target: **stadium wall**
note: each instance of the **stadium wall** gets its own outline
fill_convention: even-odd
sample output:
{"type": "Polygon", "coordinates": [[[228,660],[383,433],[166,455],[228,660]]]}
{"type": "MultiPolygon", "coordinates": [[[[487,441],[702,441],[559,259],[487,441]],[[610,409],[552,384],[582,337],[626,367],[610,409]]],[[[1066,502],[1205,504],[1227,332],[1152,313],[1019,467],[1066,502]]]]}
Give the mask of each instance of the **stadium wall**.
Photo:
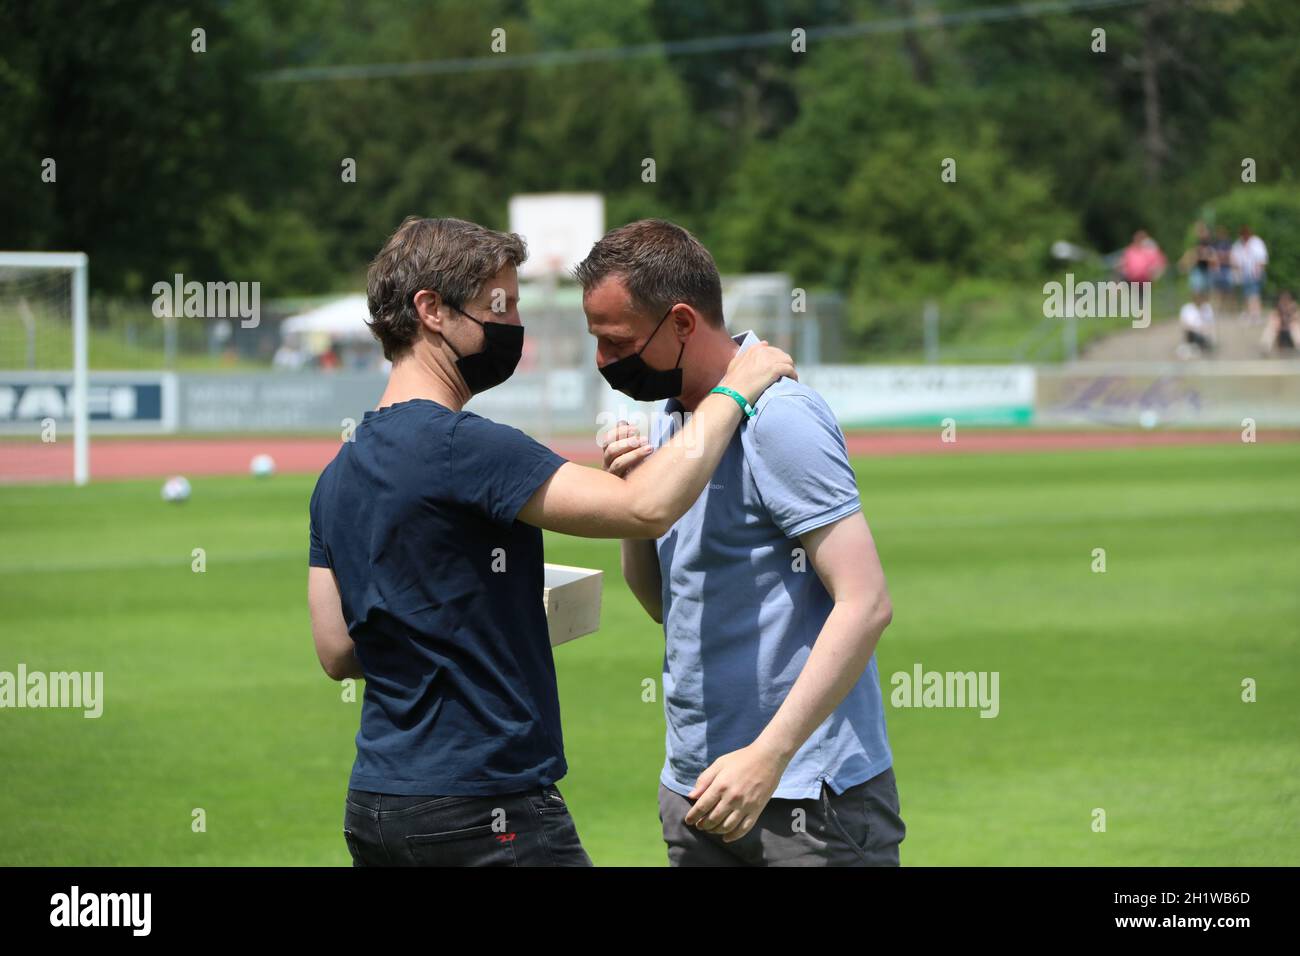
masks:
{"type": "MultiPolygon", "coordinates": [[[[1248,417],[1261,427],[1300,427],[1300,362],[1199,363],[1172,365],[968,366],[804,366],[799,378],[825,396],[845,430],[894,426],[929,427],[950,418],[962,425],[1075,427],[1238,426],[1248,417]]],[[[164,373],[91,372],[90,414],[92,434],[233,433],[336,433],[359,420],[383,392],[385,376],[372,372],[164,373]]],[[[655,404],[630,402],[584,370],[518,373],[507,384],[475,398],[472,411],[541,434],[597,433],[621,418],[647,425],[656,411],[655,404]]],[[[0,434],[36,434],[47,418],[64,425],[71,422],[71,373],[0,372],[0,434]]]]}

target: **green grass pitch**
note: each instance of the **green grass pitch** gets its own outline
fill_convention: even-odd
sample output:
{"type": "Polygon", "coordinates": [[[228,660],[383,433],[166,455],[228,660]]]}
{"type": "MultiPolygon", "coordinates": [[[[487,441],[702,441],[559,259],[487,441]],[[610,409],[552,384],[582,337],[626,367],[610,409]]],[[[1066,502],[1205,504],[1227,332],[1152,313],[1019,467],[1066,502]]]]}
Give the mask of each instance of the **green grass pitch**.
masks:
{"type": "MultiPolygon", "coordinates": [[[[889,578],[896,616],[878,651],[882,682],[920,662],[927,670],[1000,672],[1000,715],[983,720],[975,710],[886,709],[907,836],[903,864],[1297,865],[1300,857],[1300,443],[1073,453],[908,457],[856,460],[863,501],[889,578]],[[1245,678],[1257,681],[1257,702],[1241,701],[1245,678]],[[1106,551],[1106,573],[1091,571],[1096,547],[1106,551]],[[1093,832],[1095,808],[1106,811],[1106,832],[1093,832]]],[[[347,865],[340,823],[360,704],[344,702],[313,656],[305,606],[307,502],[314,476],[269,478],[196,478],[192,501],[176,507],[158,499],[159,481],[0,489],[0,669],[104,671],[106,703],[97,721],[67,710],[0,710],[0,865],[347,865]],[[191,572],[192,548],[206,549],[206,573],[191,572]],[[195,807],[206,813],[206,832],[191,831],[195,807]]],[[[642,681],[659,677],[663,638],[618,577],[616,544],[548,536],[547,559],[606,570],[602,631],[556,650],[570,774],[561,783],[588,851],[598,865],[664,865],[655,798],[663,744],[662,702],[643,702],[642,681]]]]}

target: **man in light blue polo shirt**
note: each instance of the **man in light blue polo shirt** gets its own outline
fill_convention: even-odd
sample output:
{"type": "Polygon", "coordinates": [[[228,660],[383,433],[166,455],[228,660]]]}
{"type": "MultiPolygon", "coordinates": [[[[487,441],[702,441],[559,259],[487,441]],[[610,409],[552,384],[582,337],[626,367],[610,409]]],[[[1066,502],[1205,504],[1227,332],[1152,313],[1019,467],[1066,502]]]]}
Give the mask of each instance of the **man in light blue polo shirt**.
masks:
{"type": "MultiPolygon", "coordinates": [[[[884,576],[865,520],[842,433],[824,399],[798,381],[784,378],[747,409],[706,488],[689,511],[661,539],[623,541],[623,576],[646,610],[665,627],[664,685],[667,755],[660,779],[660,815],[672,865],[897,865],[905,827],[901,821],[874,649],[892,614],[884,576]]],[[[605,468],[625,476],[675,433],[683,419],[718,383],[732,356],[759,341],[750,333],[730,337],[722,320],[720,281],[711,256],[688,232],[670,223],[649,219],[612,231],[574,272],[582,285],[589,330],[597,339],[597,367],[612,386],[639,400],[669,399],[650,439],[621,422],[605,444],[605,468]]]]}

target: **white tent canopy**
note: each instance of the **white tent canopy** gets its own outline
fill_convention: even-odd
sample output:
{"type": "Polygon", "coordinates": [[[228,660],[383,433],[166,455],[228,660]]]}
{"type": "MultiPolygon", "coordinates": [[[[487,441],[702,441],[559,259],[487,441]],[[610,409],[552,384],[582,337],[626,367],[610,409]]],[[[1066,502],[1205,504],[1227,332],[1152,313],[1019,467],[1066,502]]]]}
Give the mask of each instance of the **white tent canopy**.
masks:
{"type": "Polygon", "coordinates": [[[281,335],[298,334],[302,335],[325,334],[336,340],[361,341],[374,342],[373,336],[366,323],[369,318],[367,298],[363,293],[344,297],[319,307],[288,318],[280,326],[281,335]]]}

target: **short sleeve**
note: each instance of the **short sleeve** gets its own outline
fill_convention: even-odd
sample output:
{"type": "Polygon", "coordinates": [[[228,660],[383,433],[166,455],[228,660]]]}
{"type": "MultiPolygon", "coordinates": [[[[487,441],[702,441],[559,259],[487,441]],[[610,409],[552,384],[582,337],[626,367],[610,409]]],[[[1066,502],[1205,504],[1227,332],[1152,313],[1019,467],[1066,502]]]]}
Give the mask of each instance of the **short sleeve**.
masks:
{"type": "Polygon", "coordinates": [[[463,417],[453,426],[449,447],[449,458],[447,498],[477,510],[494,522],[506,526],[513,524],[519,511],[535,492],[567,460],[516,428],[498,423],[471,413],[463,413],[463,417]]]}
{"type": "Polygon", "coordinates": [[[819,396],[799,393],[775,395],[765,402],[749,425],[751,431],[748,464],[759,495],[776,525],[790,539],[831,523],[861,509],[861,501],[842,432],[829,407],[819,396]]]}
{"type": "Polygon", "coordinates": [[[318,509],[319,486],[313,492],[309,505],[309,566],[316,567],[331,567],[328,558],[322,538],[318,509]]]}

